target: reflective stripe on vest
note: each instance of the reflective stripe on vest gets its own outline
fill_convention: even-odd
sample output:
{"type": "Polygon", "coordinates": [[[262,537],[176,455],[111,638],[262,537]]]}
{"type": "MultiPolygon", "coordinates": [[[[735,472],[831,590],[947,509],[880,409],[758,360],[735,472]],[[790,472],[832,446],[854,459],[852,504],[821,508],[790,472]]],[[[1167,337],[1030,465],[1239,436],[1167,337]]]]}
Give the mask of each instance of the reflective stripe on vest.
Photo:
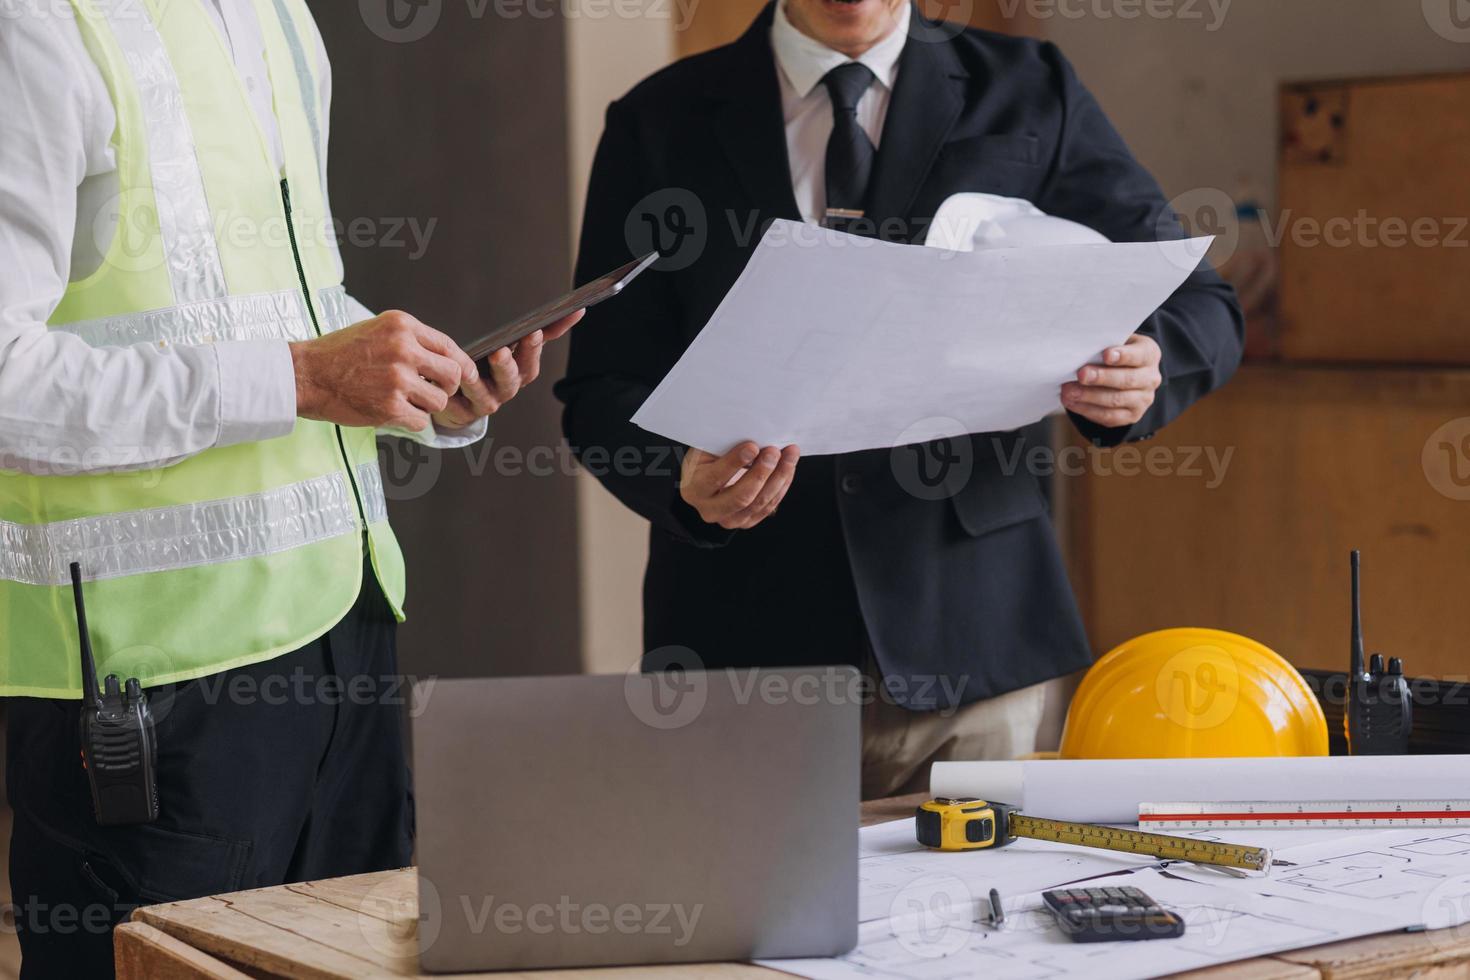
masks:
{"type": "Polygon", "coordinates": [[[120,43],[140,93],[144,126],[147,132],[151,174],[156,195],[158,231],[176,301],[181,305],[224,297],[227,292],[201,173],[197,163],[191,126],[185,113],[177,75],[158,31],[142,0],[99,0],[97,5],[120,43]]]}
{"type": "MultiPolygon", "coordinates": [[[[347,478],[340,474],[331,474],[268,491],[218,500],[36,525],[24,525],[0,521],[0,578],[31,585],[63,586],[70,582],[69,562],[79,561],[88,582],[269,555],[356,531],[356,504],[347,478]]],[[[387,519],[381,475],[376,464],[362,464],[357,471],[370,523],[387,519]]]]}
{"type": "MultiPolygon", "coordinates": [[[[61,325],[55,328],[76,335],[94,347],[117,346],[151,343],[161,347],[249,340],[305,341],[315,334],[299,288],[270,293],[222,297],[155,311],[118,315],[61,325]]],[[[318,295],[318,310],[323,334],[350,326],[344,286],[323,288],[318,295]]]]}
{"type": "MultiPolygon", "coordinates": [[[[296,29],[294,21],[284,0],[272,0],[274,8],[283,28],[283,32],[292,55],[292,62],[303,97],[302,103],[318,165],[320,183],[323,200],[327,200],[327,158],[319,115],[315,100],[309,96],[313,88],[313,80],[307,46],[296,29]]],[[[339,276],[343,273],[339,254],[336,258],[339,276]]]]}

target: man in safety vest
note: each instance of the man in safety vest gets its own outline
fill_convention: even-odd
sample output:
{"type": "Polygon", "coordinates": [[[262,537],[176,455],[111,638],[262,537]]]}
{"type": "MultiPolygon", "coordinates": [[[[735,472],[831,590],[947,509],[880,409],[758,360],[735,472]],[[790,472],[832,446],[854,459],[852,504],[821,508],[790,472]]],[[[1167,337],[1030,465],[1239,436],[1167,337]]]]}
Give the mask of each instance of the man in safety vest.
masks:
{"type": "Polygon", "coordinates": [[[388,524],[374,440],[379,429],[448,449],[483,437],[486,418],[538,374],[542,344],[569,328],[575,317],[494,356],[488,380],[450,338],[400,311],[373,316],[346,294],[325,185],[331,71],[305,0],[2,0],[0,13],[0,519],[0,695],[7,697],[7,792],[15,813],[9,870],[26,976],[93,976],[111,973],[111,928],[136,905],[407,865],[412,847],[411,797],[401,741],[394,641],[404,594],[403,559],[388,524]],[[78,750],[82,679],[68,567],[80,564],[99,674],[140,679],[157,722],[159,818],[150,824],[99,824],[78,750]]]}

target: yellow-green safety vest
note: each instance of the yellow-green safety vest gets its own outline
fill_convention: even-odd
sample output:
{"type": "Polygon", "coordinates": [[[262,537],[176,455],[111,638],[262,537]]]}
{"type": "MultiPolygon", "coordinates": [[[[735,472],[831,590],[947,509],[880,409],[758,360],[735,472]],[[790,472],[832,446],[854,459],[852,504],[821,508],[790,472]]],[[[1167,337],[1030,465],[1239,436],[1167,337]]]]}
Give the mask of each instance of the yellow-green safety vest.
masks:
{"type": "MultiPolygon", "coordinates": [[[[289,437],[211,449],[167,468],[91,475],[32,475],[0,470],[0,695],[75,698],[81,693],[77,627],[69,583],[69,563],[82,566],[89,624],[100,672],[138,677],[145,686],[183,681],[282,655],[325,633],[351,608],[362,586],[364,532],[378,581],[400,619],[404,589],[404,560],[388,525],[374,431],[299,419],[289,437]]],[[[224,42],[200,0],[71,0],[86,47],[100,69],[115,106],[119,224],[99,269],[69,286],[48,324],[100,347],[152,343],[162,348],[261,338],[304,340],[348,325],[341,266],[325,191],[326,152],[314,29],[304,0],[252,0],[261,26],[285,164],[279,172],[224,42]]],[[[117,404],[115,412],[146,411],[147,405],[117,404]]]]}

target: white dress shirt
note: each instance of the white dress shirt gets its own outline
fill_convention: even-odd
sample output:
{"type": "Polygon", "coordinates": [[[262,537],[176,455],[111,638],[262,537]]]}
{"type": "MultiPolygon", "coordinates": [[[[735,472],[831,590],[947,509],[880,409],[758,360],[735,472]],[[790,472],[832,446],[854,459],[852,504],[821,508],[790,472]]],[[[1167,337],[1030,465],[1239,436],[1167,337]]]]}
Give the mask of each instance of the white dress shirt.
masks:
{"type": "MultiPolygon", "coordinates": [[[[279,437],[291,433],[296,417],[294,372],[287,343],[279,340],[230,342],[204,346],[93,348],[75,336],[45,326],[69,284],[97,270],[110,243],[118,184],[115,156],[110,144],[117,123],[113,103],[66,4],[24,4],[4,20],[0,36],[0,93],[7,107],[0,115],[0,338],[0,467],[43,475],[132,470],[167,466],[214,447],[279,437]]],[[[174,0],[203,3],[218,28],[280,168],[282,155],[261,31],[250,0],[174,0]]],[[[392,432],[447,449],[468,444],[484,436],[483,420],[461,431],[392,432]]],[[[330,98],[331,72],[320,37],[313,31],[324,103],[330,98]]],[[[365,306],[348,298],[355,320],[372,316],[365,306]]]]}
{"type": "Polygon", "coordinates": [[[821,80],[834,68],[856,60],[870,69],[877,78],[857,105],[857,119],[877,149],[899,69],[899,59],[906,42],[911,14],[910,4],[903,4],[896,30],[855,60],[796,30],[788,18],[784,0],[778,6],[770,36],[779,75],[788,154],[796,202],[805,221],[820,224],[826,209],[825,165],[827,145],[834,126],[831,99],[821,80]]]}

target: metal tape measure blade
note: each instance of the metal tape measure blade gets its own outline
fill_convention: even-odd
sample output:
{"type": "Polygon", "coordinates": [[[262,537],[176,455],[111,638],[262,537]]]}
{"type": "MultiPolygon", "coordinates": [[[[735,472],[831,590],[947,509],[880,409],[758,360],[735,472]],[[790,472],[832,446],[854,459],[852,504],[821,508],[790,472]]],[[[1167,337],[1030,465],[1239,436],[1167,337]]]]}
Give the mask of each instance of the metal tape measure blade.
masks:
{"type": "Polygon", "coordinates": [[[1015,836],[1126,852],[1169,860],[1234,867],[1252,871],[1265,871],[1271,864],[1270,852],[1262,848],[1177,837],[1105,826],[1059,821],[1016,814],[1011,819],[1011,831],[1015,836]]]}

